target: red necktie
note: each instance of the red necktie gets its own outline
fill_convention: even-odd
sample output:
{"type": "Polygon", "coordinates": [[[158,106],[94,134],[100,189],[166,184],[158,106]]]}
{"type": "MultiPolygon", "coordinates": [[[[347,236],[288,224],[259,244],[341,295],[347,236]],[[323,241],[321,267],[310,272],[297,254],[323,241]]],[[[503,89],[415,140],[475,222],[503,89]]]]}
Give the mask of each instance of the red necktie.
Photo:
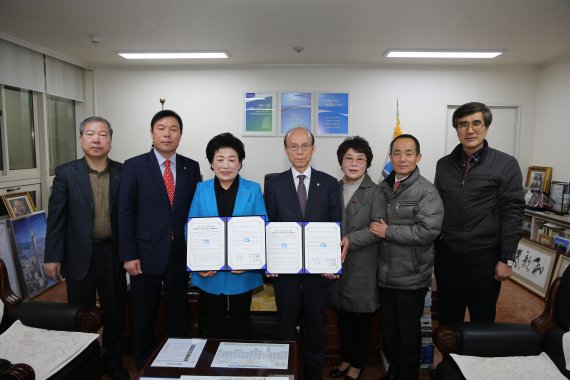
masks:
{"type": "Polygon", "coordinates": [[[393,187],[393,191],[396,192],[400,185],[400,183],[401,181],[396,180],[393,187]]]}
{"type": "Polygon", "coordinates": [[[164,161],[165,168],[164,173],[164,180],[170,204],[172,206],[174,198],[174,193],[175,189],[174,182],[174,178],[171,170],[170,167],[171,162],[169,160],[165,160],[167,161],[164,161]]]}
{"type": "Polygon", "coordinates": [[[470,170],[472,166],[473,156],[467,156],[467,160],[464,167],[464,176],[466,176],[469,171],[470,170]]]}

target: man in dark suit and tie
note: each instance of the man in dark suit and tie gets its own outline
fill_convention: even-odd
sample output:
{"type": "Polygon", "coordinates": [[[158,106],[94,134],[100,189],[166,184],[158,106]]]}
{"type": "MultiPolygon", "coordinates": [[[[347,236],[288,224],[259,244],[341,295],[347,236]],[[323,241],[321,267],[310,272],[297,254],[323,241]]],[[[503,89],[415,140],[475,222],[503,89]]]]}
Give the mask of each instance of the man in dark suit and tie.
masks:
{"type": "Polygon", "coordinates": [[[120,258],[130,276],[134,307],[134,322],[133,331],[135,358],[135,363],[138,368],[142,367],[154,349],[154,329],[161,292],[164,286],[166,311],[165,332],[166,337],[185,337],[187,332],[186,295],[188,284],[188,276],[186,270],[186,248],[184,234],[184,228],[190,206],[197,184],[201,179],[199,166],[197,162],[176,153],[180,141],[183,128],[182,121],[178,114],[170,110],[162,110],[152,118],[150,131],[153,144],[151,151],[125,161],[119,195],[120,258]]]}
{"type": "Polygon", "coordinates": [[[119,260],[117,250],[117,204],[119,183],[122,164],[108,159],[113,131],[109,122],[101,117],[94,116],[86,119],[79,125],[80,143],[85,157],[62,165],[56,168],[48,209],[47,229],[45,247],[44,271],[48,277],[55,280],[60,277],[60,272],[66,278],[68,302],[82,304],[88,307],[94,307],[96,303],[96,291],[105,317],[102,344],[107,353],[107,371],[112,379],[129,379],[129,374],[122,365],[124,307],[126,283],[125,272],[119,260]]]}
{"type": "MultiPolygon", "coordinates": [[[[287,133],[284,139],[284,150],[292,166],[290,170],[284,172],[271,179],[264,190],[267,212],[271,222],[307,221],[312,222],[336,222],[341,220],[341,208],[338,182],[334,177],[311,168],[310,161],[315,150],[314,137],[311,132],[304,128],[294,128],[287,133]]],[[[324,324],[328,285],[330,276],[312,275],[288,275],[280,274],[274,281],[278,320],[278,337],[283,340],[295,340],[295,335],[299,303],[301,299],[303,314],[303,339],[304,379],[320,379],[324,355],[324,324]]]]}

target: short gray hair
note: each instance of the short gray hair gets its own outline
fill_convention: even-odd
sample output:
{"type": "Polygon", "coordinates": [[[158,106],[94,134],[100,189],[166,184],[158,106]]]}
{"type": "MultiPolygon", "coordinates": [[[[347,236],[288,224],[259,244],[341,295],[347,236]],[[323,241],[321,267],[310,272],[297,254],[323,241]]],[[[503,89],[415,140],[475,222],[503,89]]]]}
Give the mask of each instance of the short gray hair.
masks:
{"type": "Polygon", "coordinates": [[[106,119],[102,117],[98,116],[91,116],[82,121],[80,125],[79,130],[80,136],[83,135],[84,130],[86,125],[90,123],[99,122],[105,123],[108,128],[111,136],[113,135],[113,130],[109,121],[106,119]]]}

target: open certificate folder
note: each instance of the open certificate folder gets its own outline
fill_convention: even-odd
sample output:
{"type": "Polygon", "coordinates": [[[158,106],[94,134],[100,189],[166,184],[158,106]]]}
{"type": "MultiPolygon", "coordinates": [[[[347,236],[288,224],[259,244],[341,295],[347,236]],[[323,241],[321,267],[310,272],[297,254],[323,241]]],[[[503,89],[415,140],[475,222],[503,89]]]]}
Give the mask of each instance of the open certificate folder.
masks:
{"type": "Polygon", "coordinates": [[[280,274],[316,274],[331,273],[342,274],[341,250],[340,243],[341,238],[340,223],[336,222],[271,222],[266,225],[267,255],[267,273],[280,274]]]}
{"type": "Polygon", "coordinates": [[[254,270],[265,269],[266,265],[265,246],[265,218],[261,216],[245,216],[241,217],[205,217],[189,218],[187,225],[187,271],[228,270],[254,270]]]}

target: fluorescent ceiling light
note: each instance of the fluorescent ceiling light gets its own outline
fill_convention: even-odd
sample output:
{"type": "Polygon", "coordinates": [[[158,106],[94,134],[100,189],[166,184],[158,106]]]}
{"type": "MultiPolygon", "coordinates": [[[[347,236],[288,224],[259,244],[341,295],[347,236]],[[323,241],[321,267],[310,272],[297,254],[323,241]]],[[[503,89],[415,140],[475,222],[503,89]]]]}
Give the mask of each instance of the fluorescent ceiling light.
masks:
{"type": "Polygon", "coordinates": [[[388,49],[384,55],[388,58],[449,58],[453,59],[457,58],[480,59],[487,59],[494,58],[504,53],[501,51],[463,51],[441,50],[406,50],[388,49]]]}
{"type": "Polygon", "coordinates": [[[220,59],[220,58],[224,59],[230,57],[228,52],[224,51],[220,51],[218,52],[122,52],[118,53],[121,57],[128,59],[220,59]]]}

